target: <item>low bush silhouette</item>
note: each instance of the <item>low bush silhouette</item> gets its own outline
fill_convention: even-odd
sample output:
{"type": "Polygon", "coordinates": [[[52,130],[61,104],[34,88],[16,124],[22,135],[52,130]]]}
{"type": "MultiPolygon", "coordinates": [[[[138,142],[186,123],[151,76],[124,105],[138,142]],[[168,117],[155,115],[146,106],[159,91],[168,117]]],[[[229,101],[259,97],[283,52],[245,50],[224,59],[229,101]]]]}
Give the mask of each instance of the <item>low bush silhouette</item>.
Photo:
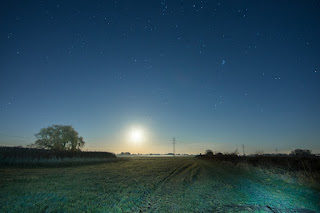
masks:
{"type": "Polygon", "coordinates": [[[64,150],[59,150],[41,149],[33,148],[11,147],[0,147],[0,165],[51,165],[56,164],[54,163],[61,164],[65,163],[68,164],[75,164],[79,163],[82,164],[87,162],[89,163],[98,162],[102,162],[107,159],[107,160],[112,159],[116,159],[116,155],[114,153],[106,152],[85,152],[77,150],[78,151],[64,150]]]}
{"type": "Polygon", "coordinates": [[[213,151],[209,149],[207,151],[206,149],[205,155],[208,157],[212,157],[213,155],[213,151]]]}
{"type": "Polygon", "coordinates": [[[253,156],[239,156],[232,154],[223,154],[219,153],[210,157],[206,155],[201,156],[197,156],[197,158],[208,159],[222,161],[226,161],[231,162],[236,165],[240,163],[246,163],[250,164],[254,166],[269,167],[273,167],[275,166],[284,169],[292,171],[301,171],[320,172],[320,157],[311,156],[288,156],[290,155],[282,156],[263,156],[259,155],[253,156]]]}
{"type": "Polygon", "coordinates": [[[290,155],[299,156],[311,156],[312,154],[311,155],[311,150],[305,149],[297,149],[293,150],[290,154],[290,155]]]}

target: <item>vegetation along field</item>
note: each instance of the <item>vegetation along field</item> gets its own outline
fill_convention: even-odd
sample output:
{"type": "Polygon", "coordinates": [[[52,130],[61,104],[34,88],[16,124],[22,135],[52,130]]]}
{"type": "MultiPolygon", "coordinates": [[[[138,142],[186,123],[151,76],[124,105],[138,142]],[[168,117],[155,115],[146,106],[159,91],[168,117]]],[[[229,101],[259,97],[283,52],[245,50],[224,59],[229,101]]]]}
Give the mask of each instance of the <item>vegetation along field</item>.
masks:
{"type": "Polygon", "coordinates": [[[72,166],[59,168],[53,167],[46,168],[40,167],[34,168],[0,167],[0,212],[118,212],[320,212],[320,191],[316,188],[302,182],[296,177],[288,174],[276,174],[265,169],[249,166],[236,166],[232,163],[188,157],[137,157],[118,161],[89,165],[72,166]]]}

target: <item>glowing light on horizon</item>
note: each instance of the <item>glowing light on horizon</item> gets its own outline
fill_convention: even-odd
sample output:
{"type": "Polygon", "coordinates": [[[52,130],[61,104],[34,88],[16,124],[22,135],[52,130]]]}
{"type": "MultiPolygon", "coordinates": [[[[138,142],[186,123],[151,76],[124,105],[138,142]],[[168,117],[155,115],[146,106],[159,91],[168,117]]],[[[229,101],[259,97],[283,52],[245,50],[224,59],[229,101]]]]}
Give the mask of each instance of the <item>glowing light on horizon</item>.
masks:
{"type": "Polygon", "coordinates": [[[129,137],[130,142],[137,144],[143,142],[144,138],[144,131],[142,129],[138,128],[134,128],[130,130],[129,137]]]}

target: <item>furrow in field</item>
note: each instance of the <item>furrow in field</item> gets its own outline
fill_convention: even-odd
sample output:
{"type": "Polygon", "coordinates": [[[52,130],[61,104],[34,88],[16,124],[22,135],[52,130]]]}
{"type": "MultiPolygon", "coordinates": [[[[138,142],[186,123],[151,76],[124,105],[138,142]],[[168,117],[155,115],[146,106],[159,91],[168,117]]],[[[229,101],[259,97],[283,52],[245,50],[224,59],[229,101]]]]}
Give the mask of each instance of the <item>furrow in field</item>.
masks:
{"type": "Polygon", "coordinates": [[[160,203],[167,202],[164,200],[170,200],[174,197],[177,198],[177,196],[182,195],[189,192],[185,192],[190,188],[188,186],[192,185],[197,179],[200,172],[200,169],[197,163],[193,160],[185,163],[179,166],[162,179],[157,185],[152,193],[145,199],[145,203],[144,208],[140,208],[140,211],[145,212],[157,212],[160,207],[161,210],[160,203]]]}
{"type": "Polygon", "coordinates": [[[163,184],[167,183],[171,180],[173,179],[187,170],[192,166],[192,163],[187,163],[189,164],[185,164],[179,167],[178,169],[174,170],[167,176],[161,181],[160,182],[159,184],[163,184]]]}

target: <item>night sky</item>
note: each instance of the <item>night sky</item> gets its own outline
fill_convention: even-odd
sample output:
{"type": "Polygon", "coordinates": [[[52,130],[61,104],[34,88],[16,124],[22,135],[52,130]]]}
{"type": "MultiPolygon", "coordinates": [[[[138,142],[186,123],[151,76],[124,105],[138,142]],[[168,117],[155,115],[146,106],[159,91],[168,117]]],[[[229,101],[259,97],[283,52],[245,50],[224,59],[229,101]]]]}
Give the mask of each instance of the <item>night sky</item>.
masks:
{"type": "Polygon", "coordinates": [[[25,146],[35,141],[34,135],[42,128],[55,124],[72,125],[86,141],[85,150],[104,150],[118,153],[124,151],[135,153],[165,153],[172,152],[171,138],[175,136],[177,140],[176,153],[203,153],[208,148],[214,151],[231,152],[245,144],[246,153],[254,153],[259,150],[270,152],[288,152],[296,148],[310,149],[314,152],[320,152],[320,12],[320,0],[296,1],[254,0],[246,1],[184,0],[62,1],[20,1],[6,0],[1,2],[0,37],[0,145],[25,146]],[[130,143],[127,136],[130,128],[141,128],[144,132],[144,141],[138,144],[130,143]]]}

